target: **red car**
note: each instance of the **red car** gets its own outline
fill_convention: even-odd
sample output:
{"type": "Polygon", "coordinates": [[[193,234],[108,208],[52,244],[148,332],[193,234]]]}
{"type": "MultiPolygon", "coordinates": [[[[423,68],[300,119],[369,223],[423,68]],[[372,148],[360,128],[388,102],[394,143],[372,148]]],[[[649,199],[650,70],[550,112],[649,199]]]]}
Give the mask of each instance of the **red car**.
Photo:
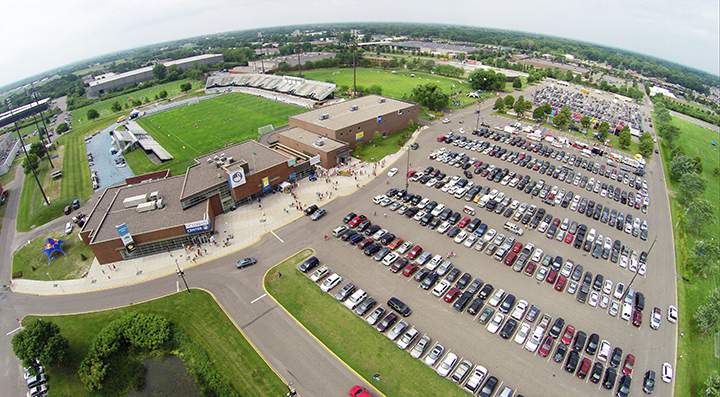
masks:
{"type": "Polygon", "coordinates": [[[372,395],[365,390],[365,389],[358,385],[356,385],[350,390],[349,395],[355,397],[372,397],[372,395]]]}
{"type": "Polygon", "coordinates": [[[573,338],[575,332],[575,328],[571,325],[567,325],[565,332],[562,338],[561,339],[561,343],[565,345],[569,345],[571,342],[573,338]]]}
{"type": "Polygon", "coordinates": [[[574,236],[575,235],[567,233],[565,237],[565,241],[567,244],[571,244],[574,238],[574,236]]]}
{"type": "Polygon", "coordinates": [[[439,142],[443,142],[445,140],[446,136],[445,135],[441,135],[437,137],[437,141],[439,142]]]}
{"type": "Polygon", "coordinates": [[[590,359],[588,358],[584,358],[579,366],[579,368],[576,374],[580,379],[585,379],[590,369],[592,363],[590,359]]]}
{"type": "Polygon", "coordinates": [[[524,271],[524,274],[531,277],[533,275],[537,265],[533,262],[532,262],[528,264],[524,271]]]}
{"type": "Polygon", "coordinates": [[[514,252],[510,252],[507,256],[504,261],[507,266],[512,266],[517,257],[517,254],[514,252]]]}
{"type": "Polygon", "coordinates": [[[557,278],[558,274],[558,273],[556,270],[552,269],[550,269],[547,276],[546,281],[551,284],[554,284],[557,278]]]}
{"type": "Polygon", "coordinates": [[[389,248],[393,250],[399,247],[404,241],[403,239],[398,237],[399,238],[395,238],[388,246],[389,248]]]}
{"type": "Polygon", "coordinates": [[[410,277],[414,272],[418,270],[418,266],[414,263],[411,263],[403,270],[402,274],[407,277],[410,277]]]}
{"type": "Polygon", "coordinates": [[[367,218],[367,217],[363,215],[360,215],[353,218],[353,219],[348,222],[348,225],[352,227],[355,227],[362,222],[368,219],[367,218]]]}
{"type": "Polygon", "coordinates": [[[463,228],[470,222],[470,218],[469,217],[466,217],[462,218],[458,225],[458,227],[463,228]]]}
{"type": "Polygon", "coordinates": [[[552,349],[554,343],[554,339],[551,336],[547,335],[539,351],[539,355],[543,357],[547,357],[552,349]]]}
{"type": "Polygon", "coordinates": [[[560,225],[561,220],[558,218],[554,218],[553,223],[553,225],[558,226],[560,225]]]}
{"type": "Polygon", "coordinates": [[[451,303],[457,296],[459,292],[459,289],[455,287],[453,287],[447,292],[444,298],[445,301],[449,303],[451,303]]]}
{"type": "Polygon", "coordinates": [[[561,292],[564,290],[567,280],[567,279],[565,276],[561,275],[558,278],[558,280],[554,287],[557,291],[561,292]]]}
{"type": "Polygon", "coordinates": [[[633,354],[628,354],[625,359],[622,370],[623,374],[630,376],[632,374],[633,368],[635,362],[635,358],[633,354]]]}
{"type": "Polygon", "coordinates": [[[359,249],[363,249],[374,242],[374,239],[372,238],[366,238],[356,245],[359,249]]]}
{"type": "Polygon", "coordinates": [[[523,247],[523,244],[520,242],[518,242],[513,246],[512,251],[512,252],[517,253],[521,251],[523,247]]]}
{"type": "Polygon", "coordinates": [[[634,309],[633,315],[632,322],[634,326],[639,327],[641,326],[642,322],[642,312],[636,309],[635,311],[634,309]]]}
{"type": "Polygon", "coordinates": [[[409,171],[406,176],[409,178],[413,176],[418,172],[414,170],[410,171],[409,171]]]}
{"type": "Polygon", "coordinates": [[[390,268],[390,272],[396,273],[401,269],[405,267],[408,263],[408,261],[407,257],[402,257],[394,262],[390,268]]]}
{"type": "Polygon", "coordinates": [[[418,245],[417,245],[408,253],[408,257],[411,259],[416,259],[416,257],[418,257],[422,251],[422,247],[421,247],[418,245]]]}

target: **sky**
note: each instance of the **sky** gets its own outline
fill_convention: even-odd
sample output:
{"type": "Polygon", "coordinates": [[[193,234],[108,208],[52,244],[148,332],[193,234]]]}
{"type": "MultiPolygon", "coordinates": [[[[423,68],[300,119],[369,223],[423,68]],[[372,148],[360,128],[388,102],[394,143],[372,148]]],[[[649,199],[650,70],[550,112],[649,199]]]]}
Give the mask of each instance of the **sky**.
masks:
{"type": "Polygon", "coordinates": [[[117,2],[90,0],[75,0],[68,2],[43,0],[5,1],[0,18],[0,86],[78,61],[122,50],[173,40],[230,31],[300,24],[358,22],[407,22],[451,24],[503,29],[550,35],[614,47],[657,57],[715,74],[720,73],[720,3],[716,0],[607,0],[603,2],[574,0],[519,1],[456,0],[447,2],[420,0],[155,0],[148,1],[132,0],[117,2]]]}

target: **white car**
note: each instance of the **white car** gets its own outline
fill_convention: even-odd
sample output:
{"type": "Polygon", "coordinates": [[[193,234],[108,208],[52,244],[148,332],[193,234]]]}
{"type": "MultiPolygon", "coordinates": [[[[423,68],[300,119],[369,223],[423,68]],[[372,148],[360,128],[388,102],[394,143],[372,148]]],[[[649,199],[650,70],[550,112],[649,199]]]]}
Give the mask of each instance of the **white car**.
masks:
{"type": "Polygon", "coordinates": [[[439,297],[443,295],[448,288],[450,287],[451,283],[447,280],[442,280],[432,289],[432,294],[439,297]]]}
{"type": "Polygon", "coordinates": [[[444,210],[446,207],[444,204],[440,203],[431,211],[431,213],[433,216],[437,216],[441,214],[444,210]]]}
{"type": "Polygon", "coordinates": [[[431,200],[428,198],[424,198],[423,200],[419,202],[417,206],[419,209],[423,209],[431,200]]]}
{"type": "Polygon", "coordinates": [[[533,254],[531,260],[534,262],[539,263],[542,258],[544,252],[542,249],[538,248],[537,248],[533,254]]]}
{"type": "Polygon", "coordinates": [[[360,289],[353,293],[348,299],[345,303],[345,305],[348,309],[353,310],[361,303],[366,299],[367,295],[367,293],[360,289]]]}
{"type": "Polygon", "coordinates": [[[607,340],[603,340],[600,345],[597,356],[598,360],[605,362],[606,362],[610,353],[611,345],[607,340]]]}
{"type": "Polygon", "coordinates": [[[672,305],[668,306],[668,311],[667,320],[672,323],[676,323],[678,318],[678,310],[676,306],[672,305]]]}
{"type": "Polygon", "coordinates": [[[401,255],[405,254],[408,250],[412,248],[415,245],[410,241],[406,241],[398,248],[397,253],[401,255]]]}
{"type": "Polygon", "coordinates": [[[397,260],[400,256],[398,253],[392,252],[385,256],[385,257],[382,262],[385,266],[389,266],[397,260]]]}
{"type": "Polygon", "coordinates": [[[611,294],[613,289],[613,282],[610,280],[608,279],[604,281],[603,292],[606,294],[611,294]]]}
{"type": "Polygon", "coordinates": [[[433,348],[428,355],[425,356],[424,361],[424,362],[427,366],[432,367],[437,363],[437,361],[444,351],[444,347],[440,344],[436,344],[433,348]]]}
{"type": "Polygon", "coordinates": [[[436,254],[429,262],[426,267],[428,270],[433,271],[442,263],[443,259],[442,255],[436,254]]]}
{"type": "Polygon", "coordinates": [[[523,322],[519,330],[516,334],[514,339],[515,343],[517,343],[521,345],[523,345],[530,331],[531,327],[528,323],[523,322]]]}
{"type": "Polygon", "coordinates": [[[627,256],[626,255],[622,255],[620,259],[620,261],[619,266],[623,268],[627,268],[628,264],[629,261],[627,256]]]}
{"type": "Polygon", "coordinates": [[[613,295],[615,299],[621,299],[623,296],[625,292],[625,286],[623,283],[619,282],[620,283],[617,283],[614,295],[613,295]]]}
{"type": "Polygon", "coordinates": [[[325,280],[321,285],[321,291],[325,292],[329,292],[331,290],[341,282],[341,276],[335,273],[328,276],[325,280]]]}
{"type": "Polygon", "coordinates": [[[538,326],[534,330],[532,334],[525,345],[525,349],[529,351],[534,353],[537,349],[541,341],[544,334],[544,329],[538,326]]]}
{"type": "Polygon", "coordinates": [[[500,313],[496,313],[492,320],[490,322],[487,326],[488,333],[489,332],[493,334],[497,333],[498,330],[502,324],[505,318],[504,314],[500,313]]]}
{"type": "Polygon", "coordinates": [[[598,292],[594,291],[593,291],[590,296],[588,303],[590,306],[597,307],[599,300],[599,296],[598,292]]]}
{"type": "Polygon", "coordinates": [[[328,266],[323,266],[318,269],[310,276],[310,280],[314,282],[318,281],[326,275],[327,275],[329,271],[327,267],[328,266]]]}
{"type": "Polygon", "coordinates": [[[455,365],[458,358],[453,352],[447,354],[440,364],[437,369],[437,373],[442,377],[447,377],[455,365]]]}
{"type": "Polygon", "coordinates": [[[476,234],[470,234],[463,244],[465,247],[470,248],[476,243],[479,238],[476,234]]]}
{"type": "Polygon", "coordinates": [[[600,301],[599,306],[604,309],[608,307],[610,301],[610,297],[607,295],[603,294],[600,299],[600,301]]]}
{"type": "Polygon", "coordinates": [[[466,391],[474,395],[480,388],[488,372],[486,368],[480,365],[477,365],[468,379],[463,388],[466,391]]]}
{"type": "Polygon", "coordinates": [[[454,242],[458,244],[462,243],[466,238],[467,238],[468,234],[465,230],[463,230],[454,238],[454,242]]]}
{"type": "Polygon", "coordinates": [[[644,263],[640,265],[638,269],[638,274],[642,276],[644,276],[646,273],[646,264],[644,263]]]}
{"type": "Polygon", "coordinates": [[[427,212],[423,210],[421,210],[417,212],[417,213],[413,218],[414,220],[419,221],[427,214],[427,212]]]}
{"type": "Polygon", "coordinates": [[[524,300],[520,300],[516,305],[511,315],[511,317],[519,321],[521,321],[525,313],[525,311],[528,305],[528,302],[524,300]]]}
{"type": "Polygon", "coordinates": [[[71,222],[67,222],[64,229],[65,234],[67,235],[71,233],[73,229],[73,223],[71,222]]]}
{"type": "Polygon", "coordinates": [[[498,289],[492,296],[490,300],[489,301],[489,305],[494,306],[492,307],[497,307],[500,302],[505,295],[505,293],[504,289],[498,289]]]}
{"type": "Polygon", "coordinates": [[[443,234],[449,230],[449,228],[453,225],[448,221],[446,221],[440,225],[437,230],[438,233],[443,234]]]}
{"type": "Polygon", "coordinates": [[[572,261],[568,260],[563,266],[561,270],[560,274],[565,277],[569,277],[572,271],[574,265],[572,261]]]}
{"type": "Polygon", "coordinates": [[[536,275],[536,279],[539,281],[543,281],[546,277],[548,272],[548,268],[547,267],[543,267],[541,266],[538,271],[536,275]]]}
{"type": "Polygon", "coordinates": [[[673,374],[673,368],[671,364],[666,362],[664,362],[662,368],[662,380],[666,383],[670,383],[672,382],[673,374]]]}
{"type": "Polygon", "coordinates": [[[376,196],[373,198],[373,202],[376,204],[380,204],[383,200],[387,199],[387,196],[383,194],[381,195],[376,196]]]}
{"type": "Polygon", "coordinates": [[[417,337],[420,333],[413,327],[408,331],[398,340],[397,345],[401,350],[405,350],[417,337]]]}
{"type": "Polygon", "coordinates": [[[614,300],[611,303],[609,308],[608,309],[608,315],[615,317],[616,317],[619,311],[619,309],[620,305],[618,301],[614,300]]]}
{"type": "Polygon", "coordinates": [[[393,169],[389,170],[388,175],[389,177],[393,177],[394,176],[398,173],[398,169],[396,168],[391,168],[393,169]]]}

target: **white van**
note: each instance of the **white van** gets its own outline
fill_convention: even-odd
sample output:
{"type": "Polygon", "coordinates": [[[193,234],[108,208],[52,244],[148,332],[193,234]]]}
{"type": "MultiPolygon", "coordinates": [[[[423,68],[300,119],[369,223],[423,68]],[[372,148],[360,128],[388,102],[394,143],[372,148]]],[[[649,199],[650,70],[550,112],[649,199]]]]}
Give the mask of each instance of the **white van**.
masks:
{"type": "Polygon", "coordinates": [[[486,195],[482,197],[478,203],[478,205],[480,208],[484,208],[486,206],[490,199],[490,196],[486,194],[486,195]]]}
{"type": "Polygon", "coordinates": [[[374,196],[373,201],[375,204],[380,204],[383,200],[387,198],[387,196],[383,194],[383,195],[374,196]]]}
{"type": "Polygon", "coordinates": [[[474,216],[475,214],[475,209],[469,206],[464,206],[463,211],[466,215],[467,214],[471,216],[474,216]]]}
{"type": "Polygon", "coordinates": [[[632,305],[629,303],[623,303],[621,315],[621,318],[626,321],[630,319],[632,312],[632,305]]]}

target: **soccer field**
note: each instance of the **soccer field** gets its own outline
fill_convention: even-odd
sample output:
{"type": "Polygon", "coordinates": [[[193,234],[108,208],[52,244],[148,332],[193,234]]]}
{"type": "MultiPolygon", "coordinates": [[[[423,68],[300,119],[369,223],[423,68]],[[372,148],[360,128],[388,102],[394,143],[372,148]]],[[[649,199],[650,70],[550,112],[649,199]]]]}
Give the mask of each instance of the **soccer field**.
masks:
{"type": "MultiPolygon", "coordinates": [[[[409,96],[415,86],[432,82],[439,86],[448,95],[462,90],[466,93],[472,91],[470,84],[460,79],[456,79],[435,75],[403,70],[398,70],[396,74],[392,74],[390,70],[370,69],[357,68],[356,72],[357,78],[357,86],[369,87],[375,84],[382,86],[382,95],[402,100],[404,94],[409,96]],[[415,77],[411,77],[414,73],[415,77]]],[[[353,70],[349,68],[322,69],[303,71],[303,77],[314,80],[336,83],[339,91],[340,86],[353,87],[353,70]]],[[[460,96],[464,98],[465,94],[460,96]]]]}
{"type": "Polygon", "coordinates": [[[200,155],[230,144],[257,138],[259,127],[271,124],[276,128],[288,124],[288,116],[303,112],[307,109],[268,100],[240,93],[224,94],[224,95],[167,111],[138,120],[139,124],[173,156],[174,160],[158,166],[153,165],[142,152],[137,150],[126,156],[128,163],[136,175],[163,169],[170,168],[173,175],[183,174],[194,158],[200,155]]]}

